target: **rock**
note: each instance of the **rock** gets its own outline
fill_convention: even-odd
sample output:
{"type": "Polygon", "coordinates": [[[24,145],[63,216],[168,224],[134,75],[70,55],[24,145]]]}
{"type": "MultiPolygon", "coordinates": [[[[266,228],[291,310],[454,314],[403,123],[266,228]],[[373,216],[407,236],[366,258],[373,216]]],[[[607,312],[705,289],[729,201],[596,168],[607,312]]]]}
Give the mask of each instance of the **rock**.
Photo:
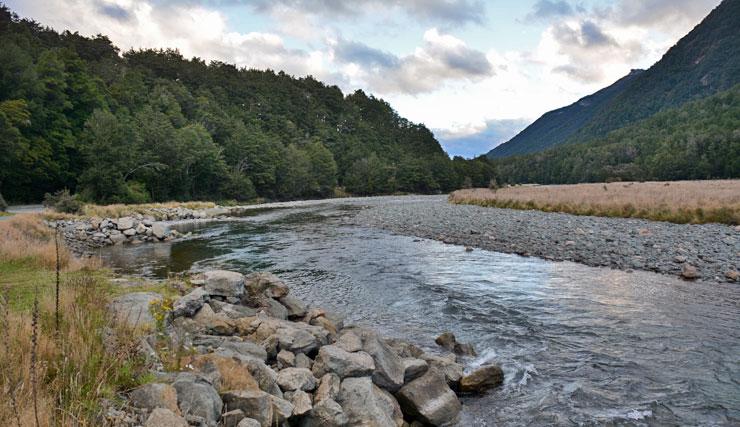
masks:
{"type": "Polygon", "coordinates": [[[260,426],[265,427],[269,427],[273,425],[274,413],[271,395],[261,390],[238,390],[225,393],[222,398],[226,409],[230,411],[238,409],[249,417],[258,421],[260,426]]]}
{"type": "Polygon", "coordinates": [[[466,252],[472,252],[474,249],[472,247],[468,246],[466,246],[465,249],[466,252]]]}
{"type": "Polygon", "coordinates": [[[401,358],[420,358],[424,353],[421,349],[414,345],[402,340],[394,338],[388,338],[390,339],[385,339],[385,343],[401,358]]]}
{"type": "Polygon", "coordinates": [[[300,427],[346,427],[349,421],[341,406],[335,401],[331,399],[325,399],[314,405],[311,411],[303,420],[300,427]]]}
{"type": "Polygon", "coordinates": [[[264,348],[257,344],[253,342],[249,341],[230,341],[222,343],[221,347],[232,350],[242,355],[256,358],[262,361],[267,360],[268,356],[264,348]]]}
{"type": "Polygon", "coordinates": [[[240,319],[246,317],[253,317],[257,314],[258,310],[254,308],[248,307],[241,305],[232,304],[217,300],[210,300],[209,304],[213,310],[217,313],[222,313],[231,319],[240,319]]]}
{"type": "Polygon", "coordinates": [[[278,300],[287,310],[287,314],[289,319],[295,319],[299,318],[304,317],[307,311],[306,305],[299,299],[291,295],[286,295],[278,300]]]}
{"type": "Polygon", "coordinates": [[[245,285],[250,296],[258,299],[264,296],[271,298],[281,298],[286,296],[289,292],[288,286],[272,273],[266,273],[252,273],[245,277],[245,285]]]}
{"type": "Polygon", "coordinates": [[[303,353],[300,353],[296,355],[295,362],[295,367],[301,368],[312,369],[313,363],[313,361],[307,356],[303,353]]]}
{"type": "Polygon", "coordinates": [[[444,332],[435,339],[435,343],[449,351],[452,351],[456,342],[456,338],[454,334],[450,332],[444,332]]]}
{"type": "Polygon", "coordinates": [[[470,374],[462,377],[460,381],[460,391],[464,393],[481,393],[491,388],[501,385],[503,382],[504,377],[502,369],[498,366],[494,365],[486,365],[474,371],[470,374]]]}
{"type": "Polygon", "coordinates": [[[185,358],[185,366],[190,366],[209,377],[214,379],[212,382],[217,388],[224,391],[229,390],[255,390],[259,389],[259,385],[246,366],[236,359],[217,354],[198,355],[185,358]]]}
{"type": "Polygon", "coordinates": [[[328,345],[320,348],[319,352],[312,369],[315,376],[320,377],[327,373],[332,372],[336,374],[341,378],[371,375],[375,369],[375,365],[372,357],[368,354],[364,352],[357,352],[351,353],[346,351],[335,345],[328,345]]]}
{"type": "Polygon", "coordinates": [[[453,351],[457,355],[474,357],[478,355],[474,348],[472,344],[466,343],[461,343],[457,342],[459,343],[455,343],[453,351]]]}
{"type": "Polygon", "coordinates": [[[133,406],[144,409],[151,410],[158,408],[165,408],[179,415],[177,396],[177,392],[175,388],[168,384],[156,383],[150,383],[139,387],[133,390],[129,396],[129,401],[133,406]]]}
{"type": "Polygon", "coordinates": [[[123,218],[118,218],[116,222],[117,228],[119,231],[123,231],[134,227],[134,222],[133,218],[129,217],[121,217],[123,218]]]}
{"type": "Polygon", "coordinates": [[[245,366],[246,366],[252,376],[257,382],[261,390],[278,396],[282,396],[282,392],[277,383],[277,374],[273,369],[266,365],[264,361],[250,356],[246,356],[229,349],[220,348],[214,353],[223,356],[236,358],[238,360],[245,366]]]}
{"type": "Polygon", "coordinates": [[[278,341],[279,350],[285,349],[296,354],[301,353],[310,353],[315,351],[322,345],[327,344],[329,340],[327,331],[320,327],[309,325],[304,323],[264,317],[258,320],[259,325],[253,335],[255,341],[261,342],[272,335],[275,335],[278,341]]]}
{"type": "Polygon", "coordinates": [[[281,350],[276,357],[279,370],[290,367],[295,367],[295,354],[289,351],[285,350],[281,350]]]}
{"type": "Polygon", "coordinates": [[[739,272],[735,270],[730,270],[725,273],[725,278],[731,281],[740,281],[740,272],[739,272]]]}
{"type": "Polygon", "coordinates": [[[346,378],[342,382],[338,400],[344,412],[348,416],[349,425],[362,426],[403,426],[403,415],[397,401],[387,392],[376,386],[368,376],[362,378],[346,378]]]}
{"type": "Polygon", "coordinates": [[[310,412],[312,408],[312,400],[310,395],[304,391],[300,390],[291,393],[290,399],[289,399],[294,408],[292,415],[299,417],[304,415],[310,412]]]}
{"type": "Polygon", "coordinates": [[[109,305],[108,308],[115,320],[124,322],[131,327],[151,328],[155,326],[155,320],[151,313],[150,308],[151,304],[162,299],[162,295],[152,292],[137,292],[127,294],[114,298],[109,305]]]}
{"type": "Polygon", "coordinates": [[[145,234],[147,230],[147,228],[142,222],[135,227],[135,230],[136,234],[145,234]]]}
{"type": "Polygon", "coordinates": [[[201,307],[210,299],[210,297],[204,288],[197,288],[186,295],[178,299],[173,305],[173,309],[170,315],[174,318],[179,317],[191,317],[202,308],[201,307]]]}
{"type": "Polygon", "coordinates": [[[123,231],[123,235],[130,237],[136,235],[136,230],[132,228],[130,228],[123,231]]]}
{"type": "Polygon", "coordinates": [[[111,233],[109,237],[109,238],[114,245],[120,244],[126,241],[126,236],[120,233],[119,234],[115,234],[111,233]]]}
{"type": "Polygon", "coordinates": [[[238,427],[261,427],[261,426],[260,422],[252,418],[245,418],[241,420],[237,426],[238,427]]]}
{"type": "Polygon", "coordinates": [[[685,262],[682,266],[681,273],[681,277],[687,280],[694,280],[699,278],[700,276],[698,271],[697,268],[690,264],[686,263],[685,262]]]}
{"type": "Polygon", "coordinates": [[[374,361],[375,369],[372,375],[373,382],[382,388],[394,393],[404,384],[404,367],[400,357],[394,352],[388,346],[376,333],[366,330],[362,330],[363,351],[371,355],[374,361]]]}
{"type": "Polygon", "coordinates": [[[283,391],[293,391],[297,390],[310,391],[316,389],[316,379],[310,370],[303,368],[286,368],[278,372],[277,381],[283,391]]]}
{"type": "Polygon", "coordinates": [[[456,358],[454,355],[442,356],[436,356],[424,354],[420,357],[428,363],[430,367],[433,367],[442,372],[445,377],[448,384],[453,388],[457,388],[460,380],[464,374],[464,370],[462,365],[456,362],[456,358]]]}
{"type": "Polygon", "coordinates": [[[320,316],[314,318],[310,320],[309,324],[322,327],[328,331],[332,336],[336,335],[339,329],[337,325],[326,317],[324,316],[320,316]]]}
{"type": "Polygon", "coordinates": [[[277,301],[271,298],[264,298],[261,302],[261,308],[271,317],[283,320],[287,320],[289,316],[289,313],[287,308],[277,301]]]}
{"type": "Polygon", "coordinates": [[[157,223],[152,224],[151,229],[152,235],[158,239],[161,240],[167,237],[167,230],[165,226],[161,223],[157,222],[157,223]]]}
{"type": "Polygon", "coordinates": [[[282,425],[292,416],[294,409],[293,404],[289,401],[279,397],[272,395],[270,397],[273,407],[273,424],[278,425],[282,425]]]}
{"type": "Polygon", "coordinates": [[[417,378],[422,375],[427,371],[429,366],[427,362],[421,359],[411,358],[403,358],[402,363],[404,367],[404,382],[406,383],[412,380],[417,378]]]}
{"type": "Polygon", "coordinates": [[[349,352],[354,352],[362,350],[362,340],[357,334],[350,330],[345,332],[340,335],[335,344],[337,346],[349,352]]]}
{"type": "Polygon", "coordinates": [[[229,214],[229,209],[222,207],[213,207],[215,208],[210,208],[206,209],[203,211],[206,217],[211,218],[222,216],[225,216],[229,214]]]}
{"type": "Polygon", "coordinates": [[[194,321],[209,333],[219,335],[232,335],[235,331],[235,327],[225,315],[216,315],[208,304],[204,304],[200,310],[196,314],[193,318],[194,321]]]}
{"type": "Polygon", "coordinates": [[[237,272],[222,270],[207,271],[204,276],[205,282],[205,290],[211,295],[240,298],[244,293],[244,276],[237,272]]]}
{"type": "Polygon", "coordinates": [[[156,408],[151,413],[144,424],[144,427],[188,427],[189,425],[185,419],[171,410],[164,408],[156,408]]]}
{"type": "Polygon", "coordinates": [[[229,411],[221,415],[221,425],[224,427],[237,427],[241,421],[246,417],[243,411],[239,409],[234,409],[236,410],[229,411]]]}
{"type": "Polygon", "coordinates": [[[460,402],[455,394],[448,386],[443,373],[432,367],[425,374],[405,385],[400,389],[397,395],[398,400],[404,413],[413,418],[428,424],[439,426],[455,423],[462,408],[460,402]]]}
{"type": "Polygon", "coordinates": [[[212,385],[200,377],[189,373],[180,373],[173,384],[173,387],[177,390],[178,404],[180,409],[183,414],[190,414],[204,418],[208,422],[215,423],[220,417],[223,406],[222,400],[212,385]]]}
{"type": "Polygon", "coordinates": [[[314,397],[314,403],[317,403],[325,399],[329,399],[336,400],[340,390],[341,380],[337,374],[333,373],[328,373],[321,377],[320,383],[314,397]]]}
{"type": "Polygon", "coordinates": [[[674,257],[674,262],[677,263],[681,264],[686,262],[687,260],[686,256],[678,255],[674,257]]]}

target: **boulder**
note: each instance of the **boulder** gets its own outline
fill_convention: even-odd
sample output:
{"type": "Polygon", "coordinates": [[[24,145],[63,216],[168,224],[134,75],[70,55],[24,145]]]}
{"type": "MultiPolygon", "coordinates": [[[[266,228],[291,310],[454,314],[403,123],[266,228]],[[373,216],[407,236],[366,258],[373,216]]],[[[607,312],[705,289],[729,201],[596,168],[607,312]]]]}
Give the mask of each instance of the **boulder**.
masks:
{"type": "Polygon", "coordinates": [[[271,317],[283,320],[288,320],[289,315],[288,309],[283,305],[277,301],[271,298],[263,298],[260,302],[260,307],[265,313],[271,317]]]}
{"type": "Polygon", "coordinates": [[[454,392],[448,386],[443,373],[434,368],[430,368],[425,374],[403,386],[396,395],[403,411],[407,415],[422,422],[436,426],[451,424],[457,421],[461,408],[461,404],[454,392]]]}
{"type": "Polygon", "coordinates": [[[489,389],[500,385],[503,383],[504,377],[502,369],[498,366],[494,365],[485,365],[474,371],[470,374],[462,377],[460,381],[460,391],[464,393],[482,393],[489,389]]]}
{"type": "Polygon", "coordinates": [[[177,392],[175,388],[168,384],[156,383],[150,383],[139,387],[133,390],[129,396],[129,401],[133,406],[144,409],[151,410],[158,408],[165,408],[179,415],[177,396],[177,392]]]}
{"type": "Polygon", "coordinates": [[[222,411],[223,405],[222,401],[212,384],[201,377],[190,373],[180,373],[174,382],[173,387],[177,390],[178,404],[182,413],[186,415],[190,414],[204,418],[208,422],[213,423],[217,422],[220,417],[222,411]]]}
{"type": "Polygon", "coordinates": [[[368,376],[361,378],[346,378],[342,382],[338,400],[348,418],[349,425],[364,426],[396,426],[401,427],[403,423],[403,415],[399,405],[392,395],[376,386],[368,376]]]}
{"type": "Polygon", "coordinates": [[[224,427],[237,427],[241,421],[246,417],[243,411],[239,409],[229,411],[221,415],[221,425],[224,427]]]}
{"type": "Polygon", "coordinates": [[[331,320],[324,316],[319,316],[310,320],[309,324],[316,326],[319,326],[325,329],[333,336],[337,334],[339,327],[331,320]]]}
{"type": "Polygon", "coordinates": [[[255,341],[261,342],[274,334],[278,341],[279,350],[285,349],[294,353],[310,353],[316,351],[319,347],[328,343],[329,339],[329,334],[325,329],[300,322],[293,322],[285,320],[266,317],[258,317],[257,321],[259,325],[252,337],[255,341]]]}
{"type": "Polygon", "coordinates": [[[136,234],[145,234],[147,230],[147,227],[142,223],[141,223],[137,225],[135,229],[136,234]]]}
{"type": "Polygon", "coordinates": [[[170,315],[174,318],[179,317],[191,317],[211,298],[202,286],[201,288],[197,288],[177,300],[173,305],[173,309],[170,315]]]}
{"type": "Polygon", "coordinates": [[[457,388],[464,373],[464,369],[462,365],[456,362],[456,358],[454,354],[452,354],[445,356],[436,356],[424,354],[420,357],[427,362],[430,367],[434,367],[444,375],[447,382],[452,388],[457,388]]]}
{"type": "Polygon", "coordinates": [[[189,425],[185,419],[169,409],[163,408],[156,408],[151,413],[144,424],[144,427],[188,427],[189,425]]]}
{"type": "Polygon", "coordinates": [[[123,235],[128,236],[126,237],[131,237],[137,234],[135,229],[134,228],[130,228],[123,231],[123,235]]]}
{"type": "Polygon", "coordinates": [[[281,350],[276,357],[279,370],[290,367],[295,367],[295,354],[289,351],[285,350],[281,350]]]}
{"type": "Polygon", "coordinates": [[[291,295],[287,295],[278,299],[278,301],[287,309],[288,319],[295,319],[304,317],[307,311],[306,305],[299,299],[291,295]]]}
{"type": "Polygon", "coordinates": [[[337,374],[333,373],[328,373],[322,376],[317,390],[314,396],[314,402],[317,403],[325,399],[329,399],[336,400],[340,390],[341,380],[337,374]]]}
{"type": "Polygon", "coordinates": [[[420,348],[414,345],[402,340],[395,338],[388,338],[383,341],[400,357],[403,358],[420,358],[424,353],[420,348]]]}
{"type": "Polygon", "coordinates": [[[312,369],[313,363],[313,361],[307,356],[303,353],[300,353],[296,355],[295,362],[295,367],[301,368],[312,369]]]}
{"type": "Polygon", "coordinates": [[[363,344],[363,351],[371,355],[374,361],[375,369],[372,375],[373,382],[382,388],[394,393],[404,384],[404,368],[401,358],[375,333],[368,330],[362,330],[361,336],[363,344]]]}
{"type": "Polygon", "coordinates": [[[326,345],[320,349],[313,366],[312,371],[316,377],[321,377],[327,373],[331,372],[336,374],[341,378],[371,375],[375,369],[375,365],[371,356],[364,352],[358,352],[350,353],[335,345],[326,345]]]}
{"type": "Polygon", "coordinates": [[[325,399],[314,405],[309,414],[302,420],[301,427],[346,427],[349,421],[341,406],[335,401],[331,399],[325,399]]]}
{"type": "Polygon", "coordinates": [[[477,355],[474,348],[471,344],[466,344],[458,342],[454,334],[450,332],[444,332],[439,336],[435,339],[435,343],[444,348],[459,355],[468,356],[475,356],[477,355]]]}
{"type": "Polygon", "coordinates": [[[134,222],[133,218],[129,217],[122,217],[117,219],[116,223],[118,231],[123,231],[134,227],[134,222]]]}
{"type": "Polygon", "coordinates": [[[245,283],[249,296],[253,298],[259,299],[265,296],[272,298],[281,298],[286,296],[289,292],[288,286],[274,274],[262,272],[263,273],[252,273],[246,276],[245,283]]]}
{"type": "Polygon", "coordinates": [[[247,317],[253,317],[257,314],[258,310],[254,308],[233,304],[213,299],[209,301],[209,304],[215,313],[221,313],[232,319],[239,319],[247,317]]]}
{"type": "Polygon", "coordinates": [[[240,410],[249,417],[258,421],[260,426],[265,427],[269,427],[273,425],[274,413],[271,395],[261,390],[236,390],[227,392],[222,396],[225,408],[229,411],[236,410],[240,410]]]}
{"type": "Polygon", "coordinates": [[[293,406],[293,411],[292,415],[298,417],[302,416],[310,412],[312,408],[312,399],[310,395],[304,391],[300,390],[291,393],[289,400],[293,406]]]}
{"type": "Polygon", "coordinates": [[[277,379],[278,384],[283,391],[293,391],[297,390],[310,391],[316,388],[317,381],[310,370],[303,368],[286,368],[278,372],[277,379]]]}
{"type": "Polygon", "coordinates": [[[277,383],[277,374],[273,369],[266,365],[264,361],[251,356],[243,355],[229,349],[220,348],[213,354],[216,354],[228,357],[232,357],[240,361],[249,371],[252,376],[257,382],[261,390],[278,396],[282,396],[282,392],[277,383]]]}
{"type": "Polygon", "coordinates": [[[252,418],[245,418],[241,420],[237,426],[238,427],[261,427],[261,425],[259,421],[252,418]]]}
{"type": "Polygon", "coordinates": [[[165,226],[161,223],[157,222],[158,223],[154,223],[151,227],[152,235],[158,239],[161,240],[167,237],[167,230],[165,226]]]}
{"type": "Polygon", "coordinates": [[[422,375],[427,371],[429,366],[427,362],[421,359],[411,358],[403,358],[402,363],[404,367],[404,382],[406,383],[412,380],[417,378],[422,375]]]}
{"type": "Polygon", "coordinates": [[[256,358],[263,361],[267,360],[268,355],[263,347],[253,342],[249,341],[225,341],[220,347],[227,349],[232,350],[242,355],[256,358]]]}
{"type": "Polygon", "coordinates": [[[362,350],[362,340],[357,334],[350,330],[345,332],[340,335],[335,344],[346,351],[350,352],[354,352],[362,350]]]}
{"type": "Polygon", "coordinates": [[[109,237],[109,238],[114,245],[120,244],[126,241],[126,236],[120,233],[116,234],[111,233],[109,237]]]}
{"type": "Polygon", "coordinates": [[[204,276],[205,284],[204,286],[206,291],[211,295],[240,298],[244,293],[244,277],[241,273],[224,270],[214,270],[210,271],[207,271],[204,276]]]}
{"type": "Polygon", "coordinates": [[[284,425],[287,421],[292,415],[294,410],[293,404],[289,401],[277,396],[269,395],[272,402],[273,410],[273,423],[276,425],[284,425]]]}
{"type": "Polygon", "coordinates": [[[224,315],[214,313],[209,304],[204,304],[200,310],[196,314],[193,319],[203,330],[210,334],[230,336],[234,334],[235,330],[234,324],[230,322],[230,319],[224,315]]]}
{"type": "Polygon", "coordinates": [[[127,294],[114,298],[109,305],[108,308],[115,320],[125,322],[128,326],[136,328],[136,327],[151,328],[155,326],[155,320],[151,313],[150,308],[151,304],[162,299],[162,295],[152,292],[137,292],[127,294]]]}

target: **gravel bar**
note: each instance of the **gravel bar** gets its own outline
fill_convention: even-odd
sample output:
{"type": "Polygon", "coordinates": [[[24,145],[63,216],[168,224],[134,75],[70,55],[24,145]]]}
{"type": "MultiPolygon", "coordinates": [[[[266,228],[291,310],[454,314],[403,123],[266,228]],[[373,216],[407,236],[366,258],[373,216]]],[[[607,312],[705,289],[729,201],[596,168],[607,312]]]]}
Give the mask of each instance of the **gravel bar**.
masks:
{"type": "Polygon", "coordinates": [[[737,281],[737,273],[740,269],[740,228],[718,224],[689,225],[634,219],[579,216],[567,214],[480,207],[447,203],[447,196],[407,196],[359,199],[350,202],[364,207],[352,221],[360,225],[378,227],[399,234],[431,239],[489,250],[543,258],[556,261],[571,261],[593,266],[609,267],[624,270],[642,270],[681,276],[684,266],[695,266],[700,279],[706,281],[737,281]]]}

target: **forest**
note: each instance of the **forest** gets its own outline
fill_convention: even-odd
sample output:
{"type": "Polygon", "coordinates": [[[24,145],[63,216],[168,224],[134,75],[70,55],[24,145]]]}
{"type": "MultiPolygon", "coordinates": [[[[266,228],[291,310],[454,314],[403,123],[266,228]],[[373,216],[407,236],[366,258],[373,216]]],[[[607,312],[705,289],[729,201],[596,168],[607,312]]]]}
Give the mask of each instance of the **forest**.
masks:
{"type": "Polygon", "coordinates": [[[328,86],[311,77],[295,78],[282,72],[238,68],[231,64],[184,58],[177,50],[133,50],[121,53],[106,36],[86,37],[70,32],[59,33],[31,20],[20,19],[5,6],[0,7],[0,192],[10,202],[38,202],[45,194],[66,188],[88,201],[102,203],[177,200],[225,200],[246,201],[258,198],[276,200],[329,197],[339,194],[373,195],[403,192],[440,193],[464,186],[487,186],[493,175],[493,166],[484,159],[449,158],[428,128],[400,117],[387,102],[359,90],[345,96],[337,86],[328,86]]]}

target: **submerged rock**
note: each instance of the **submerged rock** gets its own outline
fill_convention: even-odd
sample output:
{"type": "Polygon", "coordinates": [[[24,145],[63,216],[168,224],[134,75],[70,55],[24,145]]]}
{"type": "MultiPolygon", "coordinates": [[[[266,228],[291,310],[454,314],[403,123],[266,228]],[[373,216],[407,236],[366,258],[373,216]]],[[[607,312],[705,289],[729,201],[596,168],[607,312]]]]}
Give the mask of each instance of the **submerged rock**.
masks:
{"type": "Polygon", "coordinates": [[[464,393],[481,393],[491,388],[496,387],[502,384],[504,379],[503,371],[499,366],[493,365],[486,365],[474,371],[470,374],[462,377],[460,381],[460,391],[464,393]]]}

